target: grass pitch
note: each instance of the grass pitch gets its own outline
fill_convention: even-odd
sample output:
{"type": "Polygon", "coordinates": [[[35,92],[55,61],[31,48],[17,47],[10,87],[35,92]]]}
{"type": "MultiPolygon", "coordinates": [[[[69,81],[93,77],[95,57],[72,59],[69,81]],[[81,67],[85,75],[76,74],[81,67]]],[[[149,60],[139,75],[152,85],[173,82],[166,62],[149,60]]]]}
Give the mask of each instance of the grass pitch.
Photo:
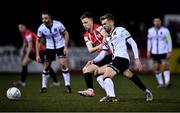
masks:
{"type": "MultiPolygon", "coordinates": [[[[20,112],[22,111],[41,112],[39,111],[46,112],[55,112],[53,111],[63,112],[115,112],[113,111],[119,112],[132,111],[136,112],[143,111],[152,112],[159,111],[163,112],[172,111],[180,111],[180,76],[176,75],[171,75],[172,86],[169,88],[162,88],[158,89],[156,86],[156,81],[154,75],[142,75],[138,76],[152,92],[154,97],[154,100],[150,102],[146,102],[144,96],[143,92],[139,89],[129,80],[122,76],[116,76],[113,80],[115,85],[115,89],[117,97],[120,101],[113,103],[100,103],[98,100],[104,96],[104,92],[97,83],[94,78],[94,84],[96,95],[95,97],[83,97],[77,94],[77,91],[86,88],[83,76],[79,75],[71,75],[71,80],[73,92],[70,94],[65,93],[65,89],[63,79],[63,77],[59,75],[58,78],[61,83],[61,87],[49,87],[47,93],[43,94],[40,93],[41,74],[37,74],[29,75],[27,79],[27,83],[26,87],[18,87],[21,91],[22,95],[21,99],[17,101],[12,101],[7,99],[6,94],[7,89],[13,86],[11,83],[21,77],[17,74],[12,75],[2,74],[0,76],[0,112],[11,111],[16,111],[20,112]]],[[[53,83],[52,82],[51,77],[49,80],[49,84],[53,83]]]]}

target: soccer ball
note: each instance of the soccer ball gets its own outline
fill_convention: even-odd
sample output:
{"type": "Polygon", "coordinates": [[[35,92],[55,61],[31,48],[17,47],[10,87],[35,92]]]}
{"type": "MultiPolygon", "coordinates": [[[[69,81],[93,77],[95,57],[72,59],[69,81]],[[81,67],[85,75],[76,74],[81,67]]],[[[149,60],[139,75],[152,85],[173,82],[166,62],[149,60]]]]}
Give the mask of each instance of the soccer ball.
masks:
{"type": "Polygon", "coordinates": [[[19,100],[21,96],[21,93],[19,89],[15,87],[12,87],[7,90],[7,94],[6,94],[8,99],[13,100],[19,100]]]}

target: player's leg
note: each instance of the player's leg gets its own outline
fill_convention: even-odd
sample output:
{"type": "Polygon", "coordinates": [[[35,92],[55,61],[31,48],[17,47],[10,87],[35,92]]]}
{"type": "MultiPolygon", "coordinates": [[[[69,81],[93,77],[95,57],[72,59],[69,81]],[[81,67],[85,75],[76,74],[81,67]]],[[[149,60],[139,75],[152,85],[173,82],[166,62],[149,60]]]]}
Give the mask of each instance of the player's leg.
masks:
{"type": "Polygon", "coordinates": [[[104,89],[104,84],[103,75],[105,71],[105,70],[107,67],[107,65],[103,65],[105,66],[99,67],[99,68],[95,70],[94,74],[96,78],[96,79],[100,86],[104,89]]]}
{"type": "Polygon", "coordinates": [[[139,87],[144,93],[146,98],[146,101],[150,101],[154,99],[153,98],[152,94],[149,89],[146,88],[146,87],[140,79],[128,69],[127,70],[123,72],[123,75],[130,79],[133,83],[139,87]]]}
{"type": "Polygon", "coordinates": [[[84,68],[83,66],[83,71],[82,69],[84,77],[87,88],[87,89],[80,91],[78,91],[79,94],[83,96],[89,96],[91,97],[95,96],[93,84],[93,79],[92,75],[94,72],[98,67],[97,65],[93,64],[89,65],[87,67],[87,64],[84,68]]]}
{"type": "Polygon", "coordinates": [[[170,73],[169,69],[168,62],[167,60],[163,60],[162,62],[163,68],[163,74],[165,83],[165,87],[170,87],[171,86],[170,77],[170,73]]]}
{"type": "Polygon", "coordinates": [[[49,75],[49,71],[51,63],[50,61],[45,61],[43,65],[43,69],[42,78],[41,91],[41,93],[43,93],[47,92],[48,81],[49,75]]]}
{"type": "Polygon", "coordinates": [[[161,63],[156,61],[154,63],[155,76],[158,84],[157,88],[158,87],[159,88],[164,86],[163,79],[161,71],[161,63]]]}
{"type": "MultiPolygon", "coordinates": [[[[53,82],[51,86],[51,87],[54,86],[60,86],[60,83],[59,83],[56,75],[52,67],[50,67],[49,72],[50,77],[52,78],[53,82]]],[[[46,60],[44,59],[45,51],[43,50],[44,51],[40,51],[39,55],[40,53],[40,57],[43,65],[44,62],[46,60]]]]}
{"type": "Polygon", "coordinates": [[[61,48],[57,49],[56,50],[56,54],[57,54],[59,58],[59,62],[61,70],[64,80],[65,85],[67,89],[66,91],[67,93],[71,93],[72,89],[71,90],[70,77],[69,69],[67,65],[67,58],[65,54],[64,53],[64,47],[61,48]]]}
{"type": "Polygon", "coordinates": [[[22,62],[22,66],[21,75],[21,79],[18,81],[13,82],[13,85],[20,86],[24,86],[22,87],[26,86],[26,80],[28,72],[28,64],[32,61],[30,60],[32,59],[28,58],[23,57],[22,62]]]}
{"type": "Polygon", "coordinates": [[[103,77],[104,77],[103,81],[104,79],[104,89],[106,93],[106,96],[100,99],[99,101],[102,102],[114,102],[118,101],[115,95],[114,86],[114,82],[113,84],[112,78],[118,73],[111,67],[106,67],[103,77]]]}
{"type": "Polygon", "coordinates": [[[70,75],[69,70],[67,66],[67,61],[66,57],[62,57],[59,59],[60,67],[61,65],[61,70],[64,80],[65,85],[67,89],[67,92],[70,93],[71,93],[71,88],[70,79],[70,75]]]}
{"type": "Polygon", "coordinates": [[[46,49],[44,56],[45,59],[44,60],[43,67],[42,80],[41,93],[43,93],[47,92],[47,88],[49,76],[49,72],[51,64],[52,61],[55,60],[55,51],[50,49],[46,49]]]}
{"type": "Polygon", "coordinates": [[[50,67],[49,74],[53,81],[53,82],[50,87],[56,86],[60,86],[60,83],[57,78],[56,74],[53,69],[54,68],[50,67]]]}
{"type": "Polygon", "coordinates": [[[158,88],[163,87],[164,86],[163,81],[163,79],[162,74],[160,69],[161,65],[160,58],[158,57],[161,57],[157,54],[152,54],[151,57],[153,58],[154,64],[155,76],[158,84],[158,88]]]}

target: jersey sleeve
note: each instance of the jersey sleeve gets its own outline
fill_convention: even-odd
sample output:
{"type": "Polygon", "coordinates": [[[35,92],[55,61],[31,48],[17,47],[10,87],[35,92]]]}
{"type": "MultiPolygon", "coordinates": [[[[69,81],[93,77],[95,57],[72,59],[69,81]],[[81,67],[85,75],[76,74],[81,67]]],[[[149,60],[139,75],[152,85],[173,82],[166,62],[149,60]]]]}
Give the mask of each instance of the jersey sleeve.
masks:
{"type": "Polygon", "coordinates": [[[43,32],[41,28],[42,27],[39,27],[37,33],[38,38],[41,38],[43,36],[43,32]]]}
{"type": "Polygon", "coordinates": [[[129,37],[130,39],[131,35],[125,28],[121,30],[117,30],[117,35],[121,35],[119,36],[124,38],[122,39],[128,40],[129,37]]]}
{"type": "Polygon", "coordinates": [[[166,41],[167,39],[168,48],[168,52],[171,52],[172,50],[172,42],[171,35],[168,29],[167,28],[166,41]]]}
{"type": "Polygon", "coordinates": [[[150,39],[151,39],[151,37],[150,28],[148,31],[147,38],[150,39]]]}
{"type": "Polygon", "coordinates": [[[147,51],[150,52],[152,47],[152,38],[150,33],[150,29],[148,30],[147,39],[147,51]]]}
{"type": "Polygon", "coordinates": [[[84,40],[86,44],[87,45],[93,42],[91,40],[90,41],[87,35],[84,35],[84,40]]]}
{"type": "Polygon", "coordinates": [[[59,26],[59,30],[62,34],[66,29],[65,26],[60,22],[58,22],[59,26]]]}

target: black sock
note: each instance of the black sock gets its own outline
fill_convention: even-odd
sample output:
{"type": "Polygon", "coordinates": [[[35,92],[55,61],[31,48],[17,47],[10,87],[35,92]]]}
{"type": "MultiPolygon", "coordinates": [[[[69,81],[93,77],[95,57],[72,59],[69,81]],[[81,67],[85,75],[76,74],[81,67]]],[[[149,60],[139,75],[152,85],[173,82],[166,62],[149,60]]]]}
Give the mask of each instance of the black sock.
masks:
{"type": "Polygon", "coordinates": [[[57,83],[58,81],[57,77],[53,69],[51,68],[50,67],[49,74],[53,80],[53,81],[57,83]]]}
{"type": "Polygon", "coordinates": [[[84,76],[85,81],[87,86],[87,88],[92,88],[93,90],[93,82],[92,73],[85,73],[84,76]]]}
{"type": "Polygon", "coordinates": [[[142,90],[145,91],[146,89],[145,85],[143,84],[139,78],[135,75],[133,75],[132,78],[130,78],[134,83],[135,84],[142,90]]]}
{"type": "Polygon", "coordinates": [[[26,81],[28,68],[27,66],[22,66],[21,78],[21,82],[25,82],[26,81]]]}

